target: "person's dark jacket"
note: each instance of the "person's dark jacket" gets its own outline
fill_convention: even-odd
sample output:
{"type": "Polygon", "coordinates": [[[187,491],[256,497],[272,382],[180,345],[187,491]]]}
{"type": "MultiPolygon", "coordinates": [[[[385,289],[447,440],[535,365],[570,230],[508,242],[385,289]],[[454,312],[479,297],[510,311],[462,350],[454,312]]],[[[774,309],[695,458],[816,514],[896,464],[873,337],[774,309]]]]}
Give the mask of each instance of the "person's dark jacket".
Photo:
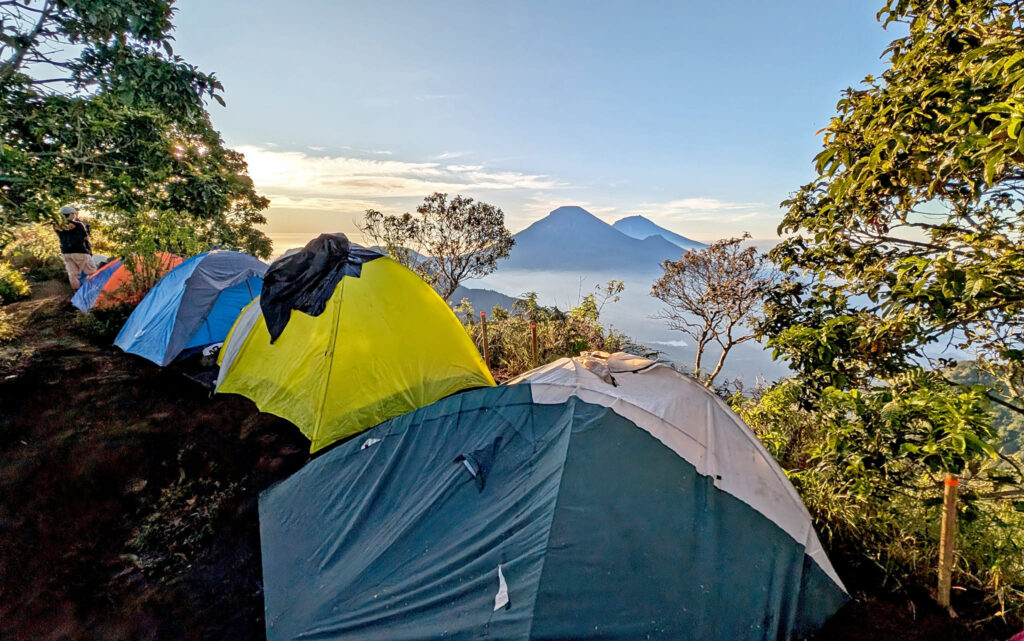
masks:
{"type": "Polygon", "coordinates": [[[71,221],[62,229],[57,229],[56,232],[59,238],[61,254],[92,254],[91,243],[89,237],[89,230],[88,226],[80,221],[71,221]]]}

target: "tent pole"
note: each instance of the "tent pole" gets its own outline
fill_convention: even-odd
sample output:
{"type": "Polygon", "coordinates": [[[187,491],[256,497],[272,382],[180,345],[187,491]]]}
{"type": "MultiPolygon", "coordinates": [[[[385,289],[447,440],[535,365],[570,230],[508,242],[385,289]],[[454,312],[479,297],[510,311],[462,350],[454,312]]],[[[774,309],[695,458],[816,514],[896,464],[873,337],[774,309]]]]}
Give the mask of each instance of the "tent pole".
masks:
{"type": "Polygon", "coordinates": [[[537,334],[536,323],[531,323],[532,343],[532,367],[535,368],[538,366],[538,357],[537,334]]]}
{"type": "Polygon", "coordinates": [[[485,310],[480,312],[481,320],[483,343],[483,356],[485,364],[489,370],[488,338],[487,331],[487,323],[486,314],[485,310]]]}
{"type": "Polygon", "coordinates": [[[950,607],[951,580],[957,524],[957,504],[959,480],[953,473],[946,473],[944,483],[944,506],[941,523],[938,591],[937,600],[940,606],[950,607]]]}

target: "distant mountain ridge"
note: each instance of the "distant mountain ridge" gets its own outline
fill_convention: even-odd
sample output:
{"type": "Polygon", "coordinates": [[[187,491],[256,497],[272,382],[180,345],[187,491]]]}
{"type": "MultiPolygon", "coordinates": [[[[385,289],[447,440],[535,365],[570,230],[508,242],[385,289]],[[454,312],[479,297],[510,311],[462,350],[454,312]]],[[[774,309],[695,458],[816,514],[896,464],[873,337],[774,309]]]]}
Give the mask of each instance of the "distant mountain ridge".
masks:
{"type": "Polygon", "coordinates": [[[612,227],[631,237],[638,239],[645,239],[651,236],[659,236],[685,250],[706,248],[706,244],[685,237],[660,226],[640,214],[623,218],[613,223],[612,227]]]}
{"type": "MultiPolygon", "coordinates": [[[[517,298],[490,289],[480,288],[470,288],[460,284],[452,294],[448,302],[453,307],[459,305],[463,299],[467,299],[475,312],[484,311],[489,313],[496,305],[510,311],[517,298]]],[[[427,257],[411,249],[407,249],[411,263],[417,265],[425,261],[427,257]]],[[[369,248],[388,256],[388,251],[379,245],[375,245],[369,248]]],[[[464,321],[468,319],[464,318],[460,319],[464,321]]]]}
{"type": "MultiPolygon", "coordinates": [[[[489,289],[469,288],[459,284],[449,301],[453,307],[459,305],[463,299],[467,299],[476,314],[482,311],[490,316],[493,308],[497,306],[510,311],[517,298],[489,289]]],[[[465,321],[469,319],[460,316],[460,320],[465,321]]]]}
{"type": "Polygon", "coordinates": [[[554,210],[547,216],[514,235],[516,242],[508,258],[499,262],[498,270],[569,271],[593,271],[623,273],[654,272],[658,270],[661,262],[666,259],[676,259],[684,252],[682,247],[667,239],[661,233],[673,233],[656,226],[661,231],[642,238],[636,238],[610,225],[579,206],[563,206],[554,210]]]}

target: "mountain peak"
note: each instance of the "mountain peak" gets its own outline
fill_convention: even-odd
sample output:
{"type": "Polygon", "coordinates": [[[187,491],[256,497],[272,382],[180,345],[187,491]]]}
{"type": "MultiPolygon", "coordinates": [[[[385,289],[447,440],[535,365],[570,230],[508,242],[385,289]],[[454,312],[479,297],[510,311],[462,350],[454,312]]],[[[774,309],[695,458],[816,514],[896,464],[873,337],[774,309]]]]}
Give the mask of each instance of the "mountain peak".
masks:
{"type": "Polygon", "coordinates": [[[618,220],[612,226],[617,230],[631,237],[638,239],[648,239],[653,236],[658,236],[679,247],[686,250],[703,248],[708,245],[685,237],[660,226],[642,215],[633,215],[618,220]]]}
{"type": "Polygon", "coordinates": [[[645,222],[654,225],[653,221],[641,215],[632,215],[619,219],[615,224],[623,223],[638,222],[645,222]]]}
{"type": "Polygon", "coordinates": [[[579,206],[562,206],[552,211],[546,216],[536,221],[524,231],[535,233],[561,233],[557,230],[566,233],[581,233],[585,230],[594,233],[617,233],[610,225],[579,206]]]}
{"type": "Polygon", "coordinates": [[[508,259],[502,261],[500,269],[568,271],[639,272],[652,272],[658,270],[661,261],[667,258],[676,258],[680,255],[679,247],[655,233],[652,238],[634,238],[609,224],[579,206],[562,206],[515,235],[516,242],[508,259]]]}
{"type": "Polygon", "coordinates": [[[591,219],[603,222],[591,213],[579,206],[562,206],[555,209],[549,213],[548,218],[559,219],[570,219],[577,218],[589,220],[591,219]]]}

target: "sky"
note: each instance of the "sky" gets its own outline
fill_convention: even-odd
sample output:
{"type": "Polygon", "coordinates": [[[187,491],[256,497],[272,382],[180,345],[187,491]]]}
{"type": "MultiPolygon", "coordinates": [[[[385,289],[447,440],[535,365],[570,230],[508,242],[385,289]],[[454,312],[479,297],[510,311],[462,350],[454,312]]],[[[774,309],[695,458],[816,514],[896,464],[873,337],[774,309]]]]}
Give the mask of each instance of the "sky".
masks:
{"type": "Polygon", "coordinates": [[[245,153],[257,189],[272,200],[266,229],[281,250],[329,230],[357,234],[356,223],[368,207],[395,214],[410,211],[433,191],[462,194],[501,207],[511,231],[519,231],[560,205],[580,205],[608,222],[637,213],[690,238],[707,241],[748,232],[758,239],[771,239],[781,218],[780,201],[812,177],[812,160],[842,90],[883,69],[883,48],[899,34],[883,30],[875,17],[881,1],[847,0],[612,2],[589,0],[506,1],[310,1],[285,4],[260,0],[178,0],[174,52],[223,81],[226,106],[210,105],[212,119],[228,145],[245,153]]]}

